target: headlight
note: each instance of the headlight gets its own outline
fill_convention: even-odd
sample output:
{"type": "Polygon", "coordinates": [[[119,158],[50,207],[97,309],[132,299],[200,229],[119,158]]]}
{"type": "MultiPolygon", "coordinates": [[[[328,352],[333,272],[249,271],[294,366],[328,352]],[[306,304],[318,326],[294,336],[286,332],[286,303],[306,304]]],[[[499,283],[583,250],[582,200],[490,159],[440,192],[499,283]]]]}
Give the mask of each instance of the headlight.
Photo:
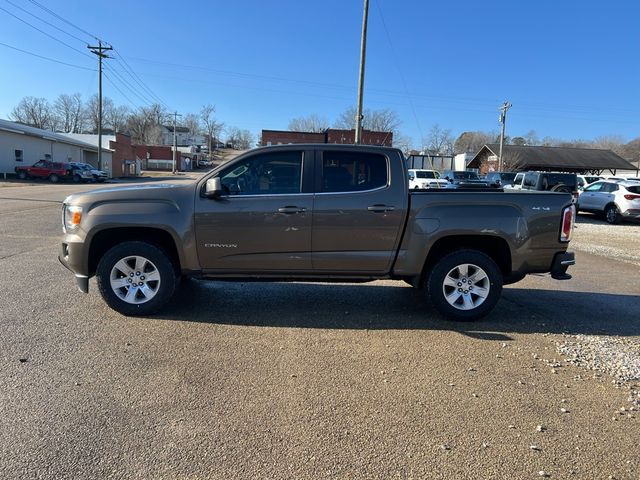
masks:
{"type": "Polygon", "coordinates": [[[81,221],[82,215],[82,207],[78,206],[74,206],[64,205],[63,216],[63,232],[71,232],[75,231],[78,227],[81,221]]]}

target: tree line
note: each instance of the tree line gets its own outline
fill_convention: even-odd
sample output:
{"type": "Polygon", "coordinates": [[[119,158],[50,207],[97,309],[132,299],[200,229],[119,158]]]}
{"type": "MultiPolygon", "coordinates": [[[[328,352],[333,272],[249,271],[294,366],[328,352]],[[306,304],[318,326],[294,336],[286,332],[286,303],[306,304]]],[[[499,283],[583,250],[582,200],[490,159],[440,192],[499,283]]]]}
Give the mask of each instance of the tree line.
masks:
{"type": "MultiPolygon", "coordinates": [[[[80,93],[61,94],[52,102],[45,98],[28,96],[21,99],[8,115],[11,120],[42,129],[66,133],[97,133],[99,121],[99,105],[97,93],[84,101],[80,93]]],[[[154,145],[162,142],[162,125],[173,125],[173,116],[164,105],[157,103],[132,109],[125,105],[116,105],[114,101],[108,97],[103,97],[103,113],[102,128],[103,132],[121,132],[130,135],[133,143],[154,145]]],[[[211,143],[220,141],[222,133],[226,134],[226,143],[234,148],[247,149],[253,146],[254,136],[247,130],[225,125],[215,117],[215,105],[205,104],[197,113],[191,112],[183,115],[180,119],[178,126],[187,127],[192,135],[204,135],[209,145],[209,152],[216,146],[211,143]]]]}

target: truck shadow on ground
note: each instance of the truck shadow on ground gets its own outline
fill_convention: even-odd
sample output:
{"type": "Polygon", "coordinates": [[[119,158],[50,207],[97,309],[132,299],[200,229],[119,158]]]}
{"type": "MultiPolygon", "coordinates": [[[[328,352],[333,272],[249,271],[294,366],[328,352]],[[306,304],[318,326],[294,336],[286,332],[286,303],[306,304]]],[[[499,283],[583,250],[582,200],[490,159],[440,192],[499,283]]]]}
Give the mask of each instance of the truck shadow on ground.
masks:
{"type": "Polygon", "coordinates": [[[372,284],[353,284],[339,285],[308,283],[242,283],[189,280],[178,289],[174,298],[158,319],[230,325],[290,328],[396,330],[443,330],[454,331],[479,339],[502,341],[511,340],[510,333],[559,333],[631,336],[640,334],[640,300],[639,296],[514,288],[506,288],[497,306],[489,316],[476,322],[450,322],[433,308],[421,290],[412,288],[401,282],[394,282],[387,286],[372,284]]]}

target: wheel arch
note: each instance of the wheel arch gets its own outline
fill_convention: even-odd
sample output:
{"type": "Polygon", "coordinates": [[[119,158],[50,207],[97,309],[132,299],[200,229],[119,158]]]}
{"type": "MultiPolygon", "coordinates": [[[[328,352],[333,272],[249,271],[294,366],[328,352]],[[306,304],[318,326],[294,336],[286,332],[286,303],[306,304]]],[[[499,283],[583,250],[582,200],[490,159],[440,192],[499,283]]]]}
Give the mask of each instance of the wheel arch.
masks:
{"type": "Polygon", "coordinates": [[[499,268],[505,278],[512,274],[512,269],[511,250],[506,240],[499,237],[488,235],[463,235],[459,236],[449,236],[438,239],[431,248],[425,260],[421,276],[421,283],[427,278],[431,270],[437,261],[444,256],[455,251],[466,249],[475,250],[485,254],[495,261],[499,268]]]}
{"type": "Polygon", "coordinates": [[[151,227],[119,227],[117,228],[111,228],[99,231],[92,238],[88,254],[88,266],[89,276],[93,276],[96,272],[99,261],[107,251],[116,245],[128,241],[142,241],[153,245],[159,248],[166,253],[174,267],[176,274],[180,274],[181,262],[176,243],[172,235],[165,230],[151,227]]]}

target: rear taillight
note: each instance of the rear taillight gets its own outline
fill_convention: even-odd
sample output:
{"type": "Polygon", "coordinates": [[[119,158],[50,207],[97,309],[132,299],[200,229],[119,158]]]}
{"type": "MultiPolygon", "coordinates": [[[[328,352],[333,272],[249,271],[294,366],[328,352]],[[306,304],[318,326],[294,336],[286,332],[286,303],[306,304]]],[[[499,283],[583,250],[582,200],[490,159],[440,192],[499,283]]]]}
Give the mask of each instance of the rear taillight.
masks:
{"type": "Polygon", "coordinates": [[[564,208],[562,215],[562,225],[560,235],[560,242],[570,242],[575,222],[575,215],[576,213],[574,204],[569,206],[564,208]]]}
{"type": "Polygon", "coordinates": [[[625,194],[624,197],[625,199],[630,200],[640,199],[640,195],[634,194],[625,194]]]}

